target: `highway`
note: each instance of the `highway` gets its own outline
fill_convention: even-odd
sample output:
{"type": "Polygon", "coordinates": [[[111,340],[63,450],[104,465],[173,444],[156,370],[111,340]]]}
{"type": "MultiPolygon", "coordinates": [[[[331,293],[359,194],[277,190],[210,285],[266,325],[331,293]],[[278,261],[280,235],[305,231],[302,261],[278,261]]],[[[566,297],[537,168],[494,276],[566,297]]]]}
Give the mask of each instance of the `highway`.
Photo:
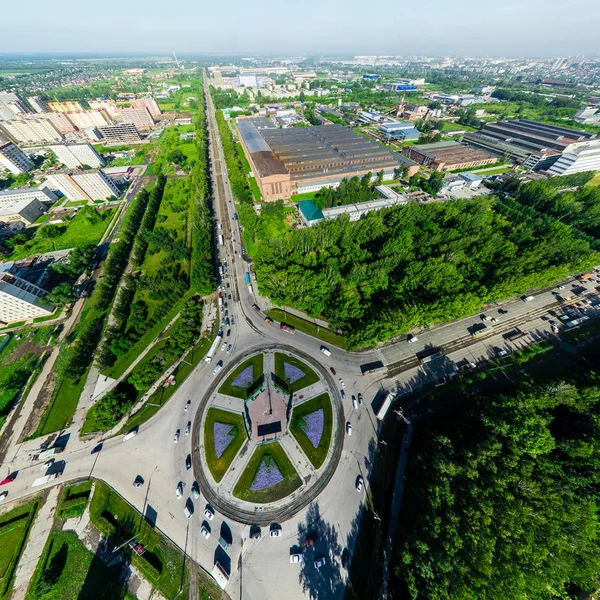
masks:
{"type": "MultiPolygon", "coordinates": [[[[342,599],[347,575],[341,556],[352,554],[366,495],[355,490],[356,475],[362,474],[368,487],[369,470],[376,452],[379,421],[375,418],[371,401],[383,389],[411,390],[441,375],[433,369],[423,369],[415,354],[430,347],[443,347],[447,358],[443,368],[450,372],[454,363],[466,359],[478,363],[488,359],[503,347],[515,348],[529,341],[553,334],[544,316],[560,307],[551,290],[540,293],[531,301],[515,300],[484,312],[498,320],[489,336],[474,339],[467,328],[482,322],[480,314],[446,325],[419,332],[415,344],[402,339],[373,351],[351,354],[331,346],[331,357],[318,352],[322,342],[298,331],[293,336],[265,322],[263,313],[251,309],[257,288],[249,289],[244,278],[249,266],[241,256],[239,221],[234,219],[235,205],[217,129],[212,101],[206,86],[206,93],[215,220],[223,229],[215,228],[215,236],[223,234],[225,245],[216,244],[218,263],[229,265],[222,292],[231,324],[222,326],[225,342],[233,344],[230,354],[219,349],[211,363],[202,361],[169,401],[151,420],[141,426],[138,435],[126,441],[121,437],[104,440],[101,452],[91,453],[98,440],[71,451],[68,444],[54,468],[64,473],[49,485],[91,475],[105,481],[141,512],[155,514],[156,526],[182,549],[186,547],[186,532],[190,524],[187,551],[192,559],[210,572],[218,554],[218,533],[224,522],[231,530],[234,544],[228,552],[231,574],[226,590],[232,598],[275,600],[283,598],[342,599]],[[217,513],[211,524],[213,535],[205,540],[200,533],[206,499],[219,490],[204,489],[197,500],[190,494],[195,470],[186,470],[185,459],[198,448],[201,433],[196,425],[188,436],[183,433],[189,420],[196,423],[199,407],[215,380],[213,369],[220,360],[225,367],[253,348],[288,346],[319,361],[325,369],[333,367],[345,382],[347,399],[342,401],[344,418],[352,423],[352,435],[344,437],[338,467],[315,501],[281,523],[284,536],[270,539],[264,526],[261,540],[249,539],[249,526],[217,513]],[[314,548],[307,550],[304,564],[290,564],[290,550],[302,544],[308,529],[320,533],[314,548]],[[388,368],[388,374],[362,376],[360,366],[380,359],[388,368]],[[511,345],[503,336],[517,326],[532,333],[511,345]],[[353,410],[350,397],[360,392],[364,395],[365,405],[353,410]],[[189,497],[195,505],[191,520],[186,519],[182,508],[189,497]],[[313,565],[314,557],[327,556],[327,565],[318,571],[313,565]],[[174,492],[180,480],[184,486],[183,498],[177,499],[174,492]],[[138,474],[145,479],[141,490],[131,485],[138,474]],[[173,438],[178,428],[182,434],[176,444],[173,438]],[[183,411],[188,399],[192,401],[189,411],[183,411]]],[[[38,491],[31,483],[45,473],[25,453],[12,461],[9,469],[19,471],[15,480],[0,489],[10,491],[4,505],[38,491]]],[[[595,283],[584,284],[588,298],[595,295],[595,283]]],[[[598,310],[589,308],[589,316],[598,310]]],[[[4,476],[9,465],[3,465],[4,476]]]]}

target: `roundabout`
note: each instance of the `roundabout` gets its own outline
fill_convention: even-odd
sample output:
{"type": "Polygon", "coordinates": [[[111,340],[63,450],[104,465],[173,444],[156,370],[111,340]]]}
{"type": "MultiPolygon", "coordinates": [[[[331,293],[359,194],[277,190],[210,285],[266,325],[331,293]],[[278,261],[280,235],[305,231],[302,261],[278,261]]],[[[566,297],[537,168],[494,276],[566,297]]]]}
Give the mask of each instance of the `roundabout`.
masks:
{"type": "Polygon", "coordinates": [[[344,439],[344,412],[339,393],[327,370],[311,357],[289,346],[275,345],[266,347],[258,347],[237,357],[208,388],[206,394],[198,401],[192,436],[193,445],[192,462],[194,474],[207,501],[223,515],[242,523],[262,526],[287,520],[314,500],[328,484],[339,463],[344,439]]]}

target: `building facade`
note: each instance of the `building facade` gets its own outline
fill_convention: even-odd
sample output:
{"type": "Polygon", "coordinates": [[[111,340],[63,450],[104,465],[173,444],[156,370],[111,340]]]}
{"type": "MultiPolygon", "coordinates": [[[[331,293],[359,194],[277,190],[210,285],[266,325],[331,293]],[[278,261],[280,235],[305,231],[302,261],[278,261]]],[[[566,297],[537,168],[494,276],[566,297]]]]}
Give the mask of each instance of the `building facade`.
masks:
{"type": "Polygon", "coordinates": [[[89,202],[96,200],[104,200],[113,197],[119,197],[120,193],[118,188],[106,174],[99,170],[92,170],[88,171],[70,171],[57,173],[50,175],[47,179],[47,183],[51,188],[59,191],[63,194],[70,200],[86,200],[89,202]]]}
{"type": "Polygon", "coordinates": [[[39,187],[37,188],[26,188],[0,191],[0,208],[19,200],[30,200],[35,199],[43,203],[51,204],[57,201],[57,196],[48,189],[39,187]]]}
{"type": "Polygon", "coordinates": [[[17,175],[33,169],[34,164],[27,155],[23,152],[14,144],[10,142],[0,142],[0,165],[4,167],[13,174],[17,175]]]}
{"type": "Polygon", "coordinates": [[[108,113],[104,110],[80,110],[82,111],[65,112],[66,115],[71,122],[77,129],[82,130],[91,127],[95,127],[113,124],[113,121],[108,113]]]}
{"type": "Polygon", "coordinates": [[[157,117],[161,115],[161,111],[156,101],[153,97],[143,97],[145,98],[135,99],[131,101],[131,107],[137,109],[147,109],[150,114],[154,117],[157,117]]]}
{"type": "Polygon", "coordinates": [[[113,119],[117,121],[121,118],[121,109],[116,105],[115,101],[111,100],[90,100],[88,103],[91,109],[98,110],[105,110],[109,115],[113,119]]]}
{"type": "Polygon", "coordinates": [[[26,225],[32,224],[43,214],[47,211],[47,207],[36,198],[24,199],[14,199],[11,203],[4,203],[0,204],[0,222],[20,222],[26,225]]]}
{"type": "Polygon", "coordinates": [[[28,320],[37,317],[51,315],[55,308],[51,306],[43,306],[40,301],[46,294],[45,290],[20,278],[5,272],[0,274],[0,323],[8,324],[19,321],[28,320]]]}
{"type": "Polygon", "coordinates": [[[115,125],[99,127],[96,129],[106,144],[123,144],[141,142],[141,137],[135,125],[130,123],[123,123],[115,125]]]}
{"type": "Polygon", "coordinates": [[[41,114],[50,112],[48,105],[38,96],[27,97],[27,101],[33,109],[35,113],[41,114]]]}
{"type": "Polygon", "coordinates": [[[62,140],[62,135],[49,120],[34,118],[33,119],[13,120],[0,121],[0,130],[4,132],[8,137],[18,143],[26,145],[50,143],[62,140]]]}
{"type": "Polygon", "coordinates": [[[154,120],[147,108],[126,108],[121,111],[121,123],[129,123],[134,125],[138,128],[146,128],[155,126],[154,120]]]}
{"type": "Polygon", "coordinates": [[[30,112],[29,108],[27,106],[15,93],[9,92],[0,92],[0,121],[5,120],[9,120],[21,117],[21,116],[30,112]]]}
{"type": "Polygon", "coordinates": [[[89,143],[87,144],[66,144],[50,146],[50,150],[52,150],[60,162],[67,167],[73,169],[86,165],[90,167],[97,168],[105,166],[105,161],[95,150],[89,143]]]}

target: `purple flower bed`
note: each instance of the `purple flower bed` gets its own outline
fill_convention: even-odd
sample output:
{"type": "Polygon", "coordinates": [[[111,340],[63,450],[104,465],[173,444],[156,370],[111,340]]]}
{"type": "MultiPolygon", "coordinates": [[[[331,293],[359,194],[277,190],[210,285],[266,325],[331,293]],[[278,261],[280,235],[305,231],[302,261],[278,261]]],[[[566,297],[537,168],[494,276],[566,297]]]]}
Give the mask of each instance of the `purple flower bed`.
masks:
{"type": "Polygon", "coordinates": [[[214,422],[214,428],[213,432],[215,449],[217,458],[221,457],[226,449],[235,438],[236,436],[235,432],[233,432],[234,426],[229,424],[225,424],[218,422],[214,422]]]}
{"type": "Polygon", "coordinates": [[[269,456],[265,456],[262,461],[254,479],[250,487],[251,490],[258,491],[272,487],[283,481],[284,478],[274,460],[269,456]]]}
{"type": "Polygon", "coordinates": [[[240,372],[231,385],[242,388],[246,388],[250,386],[253,382],[253,367],[254,366],[250,365],[244,369],[240,372]]]}
{"type": "Polygon", "coordinates": [[[308,414],[303,417],[304,425],[302,425],[302,429],[309,439],[314,448],[318,448],[323,434],[324,426],[324,412],[323,408],[318,409],[318,410],[308,414]]]}
{"type": "Polygon", "coordinates": [[[306,375],[302,370],[295,366],[285,362],[284,367],[285,379],[288,380],[292,384],[300,379],[306,375]]]}

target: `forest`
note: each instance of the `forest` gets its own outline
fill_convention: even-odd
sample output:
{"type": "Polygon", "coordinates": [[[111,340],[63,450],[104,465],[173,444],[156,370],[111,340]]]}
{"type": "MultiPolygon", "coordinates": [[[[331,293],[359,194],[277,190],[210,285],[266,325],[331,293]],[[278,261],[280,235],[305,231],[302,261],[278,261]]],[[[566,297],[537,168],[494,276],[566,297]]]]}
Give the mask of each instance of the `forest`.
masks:
{"type": "Polygon", "coordinates": [[[600,377],[597,370],[600,354],[598,340],[571,354],[557,348],[541,362],[505,380],[491,376],[470,387],[453,391],[450,403],[446,392],[434,392],[422,400],[430,406],[438,406],[437,414],[417,420],[411,446],[400,522],[396,533],[393,561],[395,565],[394,597],[418,600],[539,600],[587,598],[597,588],[600,569],[600,528],[598,518],[600,479],[600,377]]]}
{"type": "Polygon", "coordinates": [[[361,220],[351,223],[346,215],[305,229],[286,231],[273,239],[261,240],[255,254],[255,269],[260,292],[276,304],[292,306],[314,317],[321,316],[346,333],[351,348],[365,347],[409,331],[412,327],[457,319],[477,312],[484,304],[523,294],[526,290],[548,286],[572,273],[580,272],[600,262],[599,242],[600,230],[595,224],[600,200],[600,191],[591,188],[560,194],[551,185],[552,194],[533,194],[536,201],[555,204],[550,208],[530,202],[525,185],[517,199],[501,195],[423,205],[411,204],[369,213],[361,220]],[[564,202],[569,202],[569,215],[563,215],[564,202]]]}

